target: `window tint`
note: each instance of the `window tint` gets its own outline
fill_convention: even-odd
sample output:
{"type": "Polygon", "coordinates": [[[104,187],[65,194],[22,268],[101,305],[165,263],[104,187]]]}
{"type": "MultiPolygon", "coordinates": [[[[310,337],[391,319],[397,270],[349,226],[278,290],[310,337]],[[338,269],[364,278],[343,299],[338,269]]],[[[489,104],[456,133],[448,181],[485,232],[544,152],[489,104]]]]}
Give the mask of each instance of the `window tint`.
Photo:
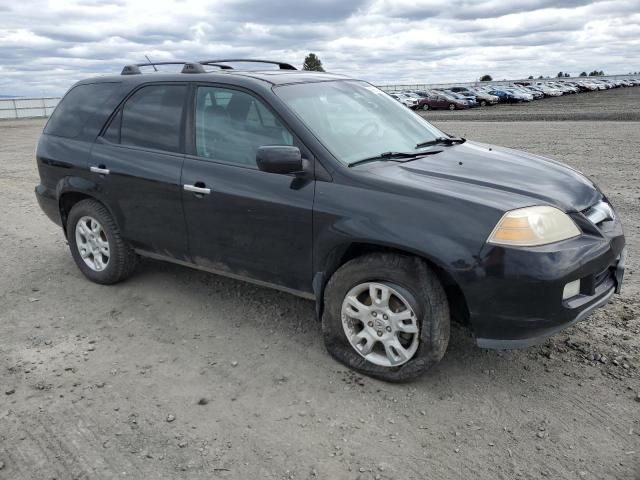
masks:
{"type": "Polygon", "coordinates": [[[122,111],[121,108],[111,122],[107,130],[104,134],[103,137],[110,142],[118,144],[120,141],[120,132],[122,116],[122,111]]]}
{"type": "Polygon", "coordinates": [[[55,109],[45,128],[44,133],[68,138],[91,139],[95,138],[118,102],[119,97],[116,93],[120,84],[116,83],[98,83],[79,85],[71,89],[64,97],[55,109]]]}
{"type": "Polygon", "coordinates": [[[196,148],[198,156],[249,166],[256,166],[255,158],[258,147],[266,145],[293,145],[293,136],[260,100],[244,92],[215,87],[199,87],[197,91],[196,118],[196,148]]]}
{"type": "Polygon", "coordinates": [[[142,88],[136,92],[126,102],[122,110],[121,118],[115,118],[106,135],[111,140],[117,137],[117,133],[110,130],[117,127],[120,122],[120,144],[176,152],[181,150],[180,139],[182,114],[187,87],[183,85],[150,85],[142,88]]]}

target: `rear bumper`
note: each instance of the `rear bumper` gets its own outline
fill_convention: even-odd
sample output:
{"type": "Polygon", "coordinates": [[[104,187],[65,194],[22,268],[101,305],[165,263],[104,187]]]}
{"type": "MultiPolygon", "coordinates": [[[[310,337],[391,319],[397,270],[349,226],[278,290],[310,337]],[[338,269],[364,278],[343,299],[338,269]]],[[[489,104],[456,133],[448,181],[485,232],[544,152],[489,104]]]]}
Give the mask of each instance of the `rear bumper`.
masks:
{"type": "Polygon", "coordinates": [[[541,342],[548,337],[588,317],[595,309],[606,304],[614,294],[620,291],[624,271],[625,241],[621,225],[616,221],[605,235],[586,235],[552,245],[527,249],[493,247],[487,246],[482,253],[478,273],[482,276],[463,289],[469,309],[471,321],[477,344],[483,348],[511,349],[527,347],[541,342]],[[568,299],[562,299],[566,284],[580,280],[580,293],[568,299]]]}
{"type": "Polygon", "coordinates": [[[35,189],[35,193],[39,206],[49,219],[58,225],[62,227],[62,221],[60,217],[60,212],[56,195],[56,192],[40,184],[35,189]]]}

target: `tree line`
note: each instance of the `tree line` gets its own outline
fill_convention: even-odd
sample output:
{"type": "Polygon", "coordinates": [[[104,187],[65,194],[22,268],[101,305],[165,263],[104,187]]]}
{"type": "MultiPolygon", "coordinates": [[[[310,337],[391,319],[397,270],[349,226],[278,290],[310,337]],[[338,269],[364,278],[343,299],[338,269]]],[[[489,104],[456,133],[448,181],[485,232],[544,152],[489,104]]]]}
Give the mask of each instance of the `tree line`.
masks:
{"type": "MultiPolygon", "coordinates": [[[[314,53],[309,53],[305,58],[303,64],[303,70],[325,72],[321,59],[314,53]]],[[[605,74],[603,70],[594,70],[588,73],[584,71],[577,76],[581,77],[594,76],[604,76],[605,74]]],[[[557,73],[556,78],[567,78],[573,76],[568,72],[561,71],[557,73]]],[[[493,81],[493,77],[488,74],[480,76],[480,81],[486,82],[493,81]]],[[[549,78],[551,77],[541,75],[536,78],[541,79],[549,78]]],[[[535,78],[532,74],[527,78],[531,80],[535,78]]],[[[628,73],[638,75],[640,72],[630,72],[628,73]]]]}
{"type": "MultiPolygon", "coordinates": [[[[594,70],[588,73],[585,71],[581,72],[578,76],[580,77],[597,76],[604,76],[605,72],[602,70],[594,70]]],[[[569,72],[565,72],[559,71],[555,78],[567,78],[572,76],[569,72]]],[[[492,75],[485,74],[480,77],[480,81],[493,81],[492,75]]],[[[539,75],[537,79],[548,79],[551,77],[547,76],[539,75]]],[[[640,72],[629,72],[629,75],[639,75],[640,72]]],[[[532,74],[527,79],[531,80],[536,78],[532,74]]]]}

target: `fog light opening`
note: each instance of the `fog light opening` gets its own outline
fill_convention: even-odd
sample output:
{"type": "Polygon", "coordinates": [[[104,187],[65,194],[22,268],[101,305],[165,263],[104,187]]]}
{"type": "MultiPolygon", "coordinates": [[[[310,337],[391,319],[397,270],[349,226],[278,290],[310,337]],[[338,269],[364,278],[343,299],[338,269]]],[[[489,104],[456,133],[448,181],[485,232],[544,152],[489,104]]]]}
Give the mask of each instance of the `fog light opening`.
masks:
{"type": "Polygon", "coordinates": [[[580,279],[573,281],[566,284],[563,291],[563,300],[566,300],[573,297],[578,295],[580,292],[580,279]]]}

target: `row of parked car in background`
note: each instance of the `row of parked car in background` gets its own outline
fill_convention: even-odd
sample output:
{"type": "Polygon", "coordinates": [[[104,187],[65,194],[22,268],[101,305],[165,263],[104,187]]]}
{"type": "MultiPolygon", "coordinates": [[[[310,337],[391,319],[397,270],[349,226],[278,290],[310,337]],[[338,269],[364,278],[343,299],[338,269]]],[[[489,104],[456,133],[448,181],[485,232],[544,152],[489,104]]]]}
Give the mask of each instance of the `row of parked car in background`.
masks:
{"type": "Polygon", "coordinates": [[[439,88],[416,90],[406,90],[388,93],[394,98],[408,107],[415,110],[445,109],[454,110],[472,108],[503,103],[515,103],[528,102],[546,97],[553,97],[614,88],[640,86],[640,79],[591,79],[571,81],[567,80],[521,81],[506,85],[490,84],[478,86],[454,86],[446,88],[439,88]]]}

